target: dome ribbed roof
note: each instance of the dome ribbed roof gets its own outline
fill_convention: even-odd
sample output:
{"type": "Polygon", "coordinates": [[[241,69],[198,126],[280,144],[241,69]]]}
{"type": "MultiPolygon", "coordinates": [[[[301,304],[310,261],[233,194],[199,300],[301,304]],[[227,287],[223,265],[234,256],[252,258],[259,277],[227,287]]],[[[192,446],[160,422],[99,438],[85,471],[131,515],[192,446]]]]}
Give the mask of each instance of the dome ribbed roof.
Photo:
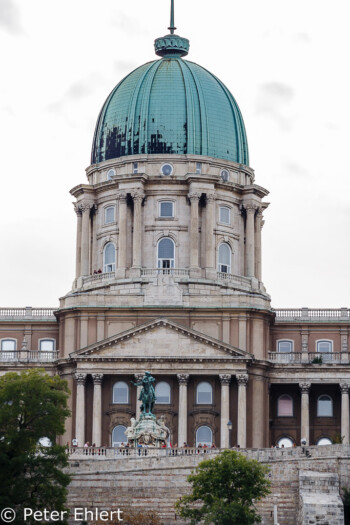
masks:
{"type": "Polygon", "coordinates": [[[133,71],[116,86],[107,99],[100,113],[96,127],[91,160],[93,164],[124,156],[143,154],[190,154],[214,157],[249,165],[247,139],[243,120],[235,99],[221,81],[205,69],[195,63],[182,59],[180,54],[166,54],[162,59],[147,63],[133,71]]]}

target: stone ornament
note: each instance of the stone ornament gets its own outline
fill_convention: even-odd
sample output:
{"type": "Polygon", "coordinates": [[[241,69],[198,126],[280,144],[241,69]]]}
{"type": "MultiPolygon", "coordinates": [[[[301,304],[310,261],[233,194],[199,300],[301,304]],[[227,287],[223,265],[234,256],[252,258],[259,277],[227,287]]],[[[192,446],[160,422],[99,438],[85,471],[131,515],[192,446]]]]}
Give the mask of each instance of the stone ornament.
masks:
{"type": "Polygon", "coordinates": [[[77,373],[75,374],[75,378],[76,380],[78,385],[84,385],[87,377],[87,374],[81,373],[77,373]]]}
{"type": "Polygon", "coordinates": [[[247,386],[248,380],[249,378],[247,374],[240,374],[235,377],[237,377],[237,381],[239,386],[247,386]]]}
{"type": "Polygon", "coordinates": [[[346,383],[340,383],[340,387],[342,395],[343,394],[348,394],[350,386],[350,384],[346,383]]]}
{"type": "Polygon", "coordinates": [[[177,376],[179,384],[182,384],[187,385],[188,383],[189,378],[189,374],[177,374],[177,376]]]}
{"type": "Polygon", "coordinates": [[[102,384],[103,376],[103,374],[96,373],[98,374],[92,374],[93,381],[94,385],[98,385],[102,384]]]}
{"type": "Polygon", "coordinates": [[[219,374],[220,381],[222,385],[229,385],[231,380],[231,375],[229,374],[219,374]]]}
{"type": "Polygon", "coordinates": [[[197,192],[192,192],[188,193],[188,198],[191,203],[199,200],[201,196],[201,194],[197,192]]]}
{"type": "Polygon", "coordinates": [[[309,392],[310,386],[311,388],[311,383],[300,383],[299,386],[302,394],[308,394],[309,392]]]}

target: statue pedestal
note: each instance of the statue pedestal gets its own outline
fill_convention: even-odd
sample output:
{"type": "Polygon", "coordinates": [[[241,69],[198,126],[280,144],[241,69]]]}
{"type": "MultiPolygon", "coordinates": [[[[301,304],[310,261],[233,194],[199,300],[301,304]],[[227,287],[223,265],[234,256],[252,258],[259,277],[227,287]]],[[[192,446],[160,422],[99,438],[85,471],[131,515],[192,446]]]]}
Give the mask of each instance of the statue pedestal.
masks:
{"type": "Polygon", "coordinates": [[[140,445],[152,447],[162,447],[167,441],[169,434],[169,430],[165,427],[163,419],[158,419],[152,414],[141,414],[139,420],[131,419],[131,426],[127,428],[125,433],[128,439],[129,445],[136,447],[140,445]]]}

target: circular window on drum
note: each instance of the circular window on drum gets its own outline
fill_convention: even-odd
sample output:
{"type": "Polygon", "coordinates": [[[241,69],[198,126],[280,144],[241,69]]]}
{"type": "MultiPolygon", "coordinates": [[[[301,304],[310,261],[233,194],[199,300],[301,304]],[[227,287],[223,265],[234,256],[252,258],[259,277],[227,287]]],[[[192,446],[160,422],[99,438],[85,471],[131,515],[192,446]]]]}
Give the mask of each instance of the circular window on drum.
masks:
{"type": "Polygon", "coordinates": [[[107,175],[107,180],[111,180],[116,174],[116,172],[114,168],[112,168],[108,170],[107,175]]]}
{"type": "Polygon", "coordinates": [[[166,163],[162,165],[161,170],[162,175],[167,176],[168,176],[172,175],[174,170],[173,165],[169,163],[166,163]]]}
{"type": "Polygon", "coordinates": [[[220,173],[220,176],[223,182],[228,182],[230,178],[230,175],[228,170],[224,169],[222,169],[220,173]]]}

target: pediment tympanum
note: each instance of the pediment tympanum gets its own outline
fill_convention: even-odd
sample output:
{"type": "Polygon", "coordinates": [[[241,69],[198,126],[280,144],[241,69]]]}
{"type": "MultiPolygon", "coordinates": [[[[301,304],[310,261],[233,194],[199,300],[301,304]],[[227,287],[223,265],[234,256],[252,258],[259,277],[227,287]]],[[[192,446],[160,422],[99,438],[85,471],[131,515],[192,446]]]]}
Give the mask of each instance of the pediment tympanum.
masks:
{"type": "Polygon", "coordinates": [[[245,352],[221,341],[191,329],[183,327],[165,319],[158,319],[128,330],[78,351],[69,355],[74,358],[96,359],[127,358],[154,358],[215,359],[250,360],[253,356],[245,352]]]}

